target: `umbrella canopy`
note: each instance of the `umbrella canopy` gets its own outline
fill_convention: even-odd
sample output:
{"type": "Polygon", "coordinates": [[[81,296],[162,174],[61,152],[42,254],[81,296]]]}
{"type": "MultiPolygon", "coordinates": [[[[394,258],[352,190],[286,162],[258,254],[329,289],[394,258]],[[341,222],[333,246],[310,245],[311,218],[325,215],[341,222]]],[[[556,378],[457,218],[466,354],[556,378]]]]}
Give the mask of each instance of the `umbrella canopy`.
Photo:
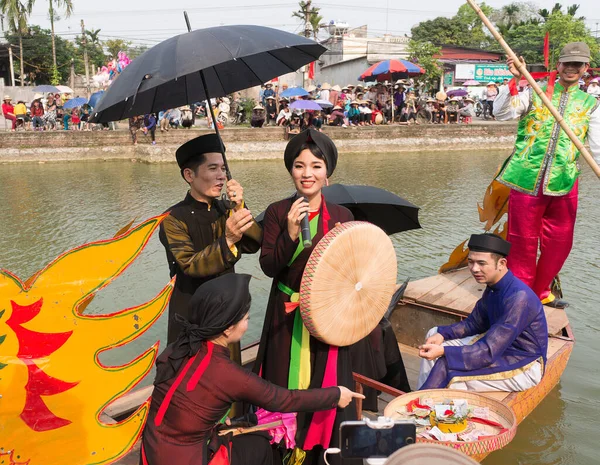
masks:
{"type": "Polygon", "coordinates": [[[315,103],[319,104],[322,108],[328,108],[333,107],[333,104],[327,100],[323,100],[319,99],[320,100],[315,100],[315,103]]]}
{"type": "Polygon", "coordinates": [[[92,108],[96,108],[97,105],[101,97],[104,95],[105,91],[101,90],[101,91],[96,92],[91,95],[89,100],[88,103],[92,108]]]}
{"type": "Polygon", "coordinates": [[[63,106],[64,109],[71,109],[79,107],[85,104],[87,104],[88,100],[86,98],[78,97],[68,100],[63,106]]]}
{"type": "MultiPolygon", "coordinates": [[[[409,230],[421,228],[418,218],[418,207],[397,195],[383,189],[371,186],[334,184],[323,188],[322,193],[328,202],[346,207],[353,213],[355,220],[369,222],[381,228],[389,235],[409,230]]],[[[257,222],[261,223],[264,217],[264,212],[255,217],[257,222]]]]}
{"type": "Polygon", "coordinates": [[[457,89],[449,91],[447,93],[448,98],[449,97],[463,97],[468,95],[468,91],[464,89],[457,89]]]}
{"type": "Polygon", "coordinates": [[[282,91],[279,95],[282,97],[303,97],[308,96],[310,95],[308,91],[301,87],[292,87],[282,91]]]}
{"type": "Polygon", "coordinates": [[[180,106],[207,99],[202,80],[204,75],[208,93],[211,98],[219,97],[266,82],[275,77],[292,72],[317,59],[327,49],[318,43],[298,35],[267,27],[248,25],[238,25],[207,28],[188,32],[163,41],[132,61],[111,85],[96,109],[93,120],[99,122],[106,122],[180,106]]]}
{"type": "Polygon", "coordinates": [[[74,93],[74,92],[70,87],[62,85],[57,86],[55,87],[57,88],[59,93],[74,93]]]}
{"type": "Polygon", "coordinates": [[[291,110],[292,109],[305,110],[318,110],[318,111],[322,110],[322,108],[317,102],[310,100],[298,100],[294,102],[290,105],[291,110]]]}
{"type": "Polygon", "coordinates": [[[388,80],[394,80],[421,75],[426,72],[419,66],[406,60],[384,60],[373,65],[367,69],[364,73],[359,76],[358,80],[369,82],[374,81],[382,82],[388,80]]]}
{"type": "Polygon", "coordinates": [[[39,85],[33,88],[34,93],[35,92],[48,93],[60,93],[60,91],[57,87],[50,85],[39,85]]]}
{"type": "Polygon", "coordinates": [[[463,83],[464,86],[478,86],[482,84],[479,81],[475,80],[468,80],[463,83]]]}

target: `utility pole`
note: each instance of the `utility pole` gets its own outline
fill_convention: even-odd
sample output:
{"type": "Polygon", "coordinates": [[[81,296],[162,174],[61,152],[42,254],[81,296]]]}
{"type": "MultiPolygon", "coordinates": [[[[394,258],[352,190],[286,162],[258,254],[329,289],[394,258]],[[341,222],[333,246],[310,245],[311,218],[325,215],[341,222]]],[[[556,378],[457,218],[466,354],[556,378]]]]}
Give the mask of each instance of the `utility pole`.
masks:
{"type": "Polygon", "coordinates": [[[9,53],[9,62],[10,70],[11,82],[11,86],[15,86],[15,82],[14,69],[13,58],[12,47],[9,43],[8,49],[9,53]]]}
{"type": "Polygon", "coordinates": [[[70,85],[71,89],[74,89],[75,85],[75,73],[74,58],[71,58],[70,73],[70,85]]]}
{"type": "Polygon", "coordinates": [[[87,44],[87,40],[85,32],[84,20],[82,18],[81,22],[82,34],[82,43],[84,51],[84,64],[86,79],[86,93],[89,101],[90,95],[90,84],[89,79],[90,81],[88,62],[87,44]]]}
{"type": "MultiPolygon", "coordinates": [[[[306,38],[310,38],[311,31],[310,30],[310,15],[312,10],[311,7],[312,0],[306,0],[305,13],[305,29],[304,34],[306,38]]],[[[308,83],[307,80],[307,76],[308,72],[305,64],[303,75],[303,87],[306,88],[308,83]]]]}

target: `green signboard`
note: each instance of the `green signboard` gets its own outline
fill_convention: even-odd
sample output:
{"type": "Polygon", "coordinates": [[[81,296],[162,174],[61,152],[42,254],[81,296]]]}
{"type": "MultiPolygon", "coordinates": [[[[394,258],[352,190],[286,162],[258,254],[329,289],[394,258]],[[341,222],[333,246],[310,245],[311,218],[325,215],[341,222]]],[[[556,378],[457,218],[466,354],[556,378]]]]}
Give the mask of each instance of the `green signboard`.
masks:
{"type": "Polygon", "coordinates": [[[454,80],[454,72],[450,71],[444,73],[444,85],[445,87],[449,86],[453,86],[454,80]]]}
{"type": "Polygon", "coordinates": [[[476,64],[474,72],[474,79],[478,81],[483,83],[488,82],[501,82],[505,79],[510,79],[513,77],[509,70],[507,65],[501,64],[490,64],[480,65],[476,64]]]}

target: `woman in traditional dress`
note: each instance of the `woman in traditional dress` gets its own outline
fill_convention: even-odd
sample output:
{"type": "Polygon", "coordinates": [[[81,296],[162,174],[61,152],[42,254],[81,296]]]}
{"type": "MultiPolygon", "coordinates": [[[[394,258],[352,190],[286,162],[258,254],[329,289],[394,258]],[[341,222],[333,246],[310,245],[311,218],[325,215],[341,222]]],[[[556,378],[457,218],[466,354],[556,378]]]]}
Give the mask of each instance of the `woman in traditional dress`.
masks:
{"type": "MultiPolygon", "coordinates": [[[[228,345],[239,341],[247,329],[251,299],[249,289],[250,276],[230,273],[211,280],[199,287],[190,301],[190,321],[180,316],[176,317],[184,328],[175,342],[169,345],[157,360],[157,370],[148,418],[142,437],[141,461],[142,465],[203,465],[219,455],[221,447],[228,448],[229,438],[218,439],[217,428],[220,419],[224,418],[233,401],[245,401],[273,412],[315,411],[348,406],[353,398],[362,396],[342,387],[301,391],[291,391],[268,382],[230,360],[228,345]]],[[[270,464],[274,461],[268,435],[258,433],[236,436],[231,441],[230,461],[221,463],[257,465],[270,464]]]]}
{"type": "MultiPolygon", "coordinates": [[[[350,388],[354,386],[349,348],[331,346],[309,335],[303,324],[300,313],[296,306],[302,275],[311,252],[320,239],[338,223],[350,221],[354,218],[350,211],[343,207],[328,203],[321,194],[321,190],[335,169],[337,161],[337,149],[332,140],[324,134],[312,129],[308,129],[295,136],[287,145],[284,157],[285,164],[292,177],[297,194],[270,205],[266,210],[263,225],[264,232],[260,260],[262,270],[268,276],[274,278],[266,313],[260,345],[255,366],[255,372],[277,385],[291,389],[304,389],[341,385],[350,388]],[[312,247],[304,248],[300,239],[301,221],[308,214],[312,241],[312,247]],[[310,351],[310,357],[300,356],[310,351]]],[[[306,451],[312,451],[311,455],[318,459],[321,449],[338,445],[336,438],[340,422],[356,419],[356,409],[350,408],[344,410],[334,409],[323,412],[299,414],[297,418],[298,428],[296,437],[297,447],[306,451]]],[[[308,456],[304,464],[310,463],[314,458],[308,456]]]]}

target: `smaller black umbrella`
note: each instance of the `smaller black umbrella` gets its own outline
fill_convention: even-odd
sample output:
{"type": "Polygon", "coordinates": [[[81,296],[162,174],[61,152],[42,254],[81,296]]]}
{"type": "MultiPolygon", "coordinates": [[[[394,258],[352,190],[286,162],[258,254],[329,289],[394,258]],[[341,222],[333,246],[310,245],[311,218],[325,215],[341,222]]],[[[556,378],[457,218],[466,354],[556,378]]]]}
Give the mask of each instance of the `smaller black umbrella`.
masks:
{"type": "MultiPolygon", "coordinates": [[[[355,220],[369,222],[381,228],[389,235],[409,230],[421,228],[418,218],[418,207],[397,195],[383,189],[371,186],[334,184],[323,188],[322,193],[328,202],[346,207],[353,213],[355,220]]],[[[264,216],[264,212],[257,216],[256,221],[261,222],[264,216]]]]}

